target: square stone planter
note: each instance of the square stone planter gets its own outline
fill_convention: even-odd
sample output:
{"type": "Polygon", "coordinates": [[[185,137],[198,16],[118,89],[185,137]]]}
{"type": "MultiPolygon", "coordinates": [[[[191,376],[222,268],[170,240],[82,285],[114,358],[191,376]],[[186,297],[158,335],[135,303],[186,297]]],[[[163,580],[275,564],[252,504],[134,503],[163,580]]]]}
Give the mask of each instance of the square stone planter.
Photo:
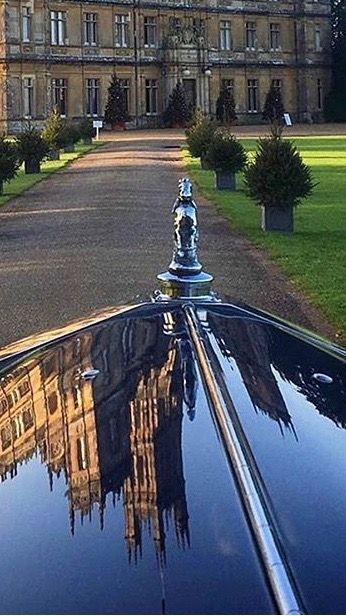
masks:
{"type": "Polygon", "coordinates": [[[50,160],[60,160],[60,151],[58,150],[50,150],[47,157],[49,161],[50,160]]]}
{"type": "Polygon", "coordinates": [[[224,190],[235,191],[236,187],[236,181],[235,174],[231,172],[215,171],[215,178],[216,182],[215,183],[217,190],[224,190]]]}
{"type": "Polygon", "coordinates": [[[40,162],[36,160],[28,160],[24,162],[25,174],[36,174],[40,173],[41,169],[40,168],[40,162]]]}
{"type": "Polygon", "coordinates": [[[275,231],[279,232],[292,233],[294,228],[293,217],[293,207],[262,207],[262,222],[261,226],[263,231],[275,231]]]}

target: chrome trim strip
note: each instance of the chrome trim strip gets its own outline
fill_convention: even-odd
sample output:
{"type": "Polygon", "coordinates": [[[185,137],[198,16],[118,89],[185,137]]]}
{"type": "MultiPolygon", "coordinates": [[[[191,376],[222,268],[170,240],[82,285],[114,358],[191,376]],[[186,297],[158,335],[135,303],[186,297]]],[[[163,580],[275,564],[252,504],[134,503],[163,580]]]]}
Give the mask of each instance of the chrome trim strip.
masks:
{"type": "Polygon", "coordinates": [[[188,330],[211,403],[222,436],[234,471],[237,478],[243,504],[246,510],[256,543],[280,614],[291,615],[304,614],[291,579],[287,564],[282,557],[278,539],[273,531],[269,513],[263,505],[264,497],[254,480],[252,470],[237,433],[218,390],[218,386],[210,366],[204,343],[199,334],[196,313],[191,305],[185,305],[183,309],[185,314],[188,330]]]}

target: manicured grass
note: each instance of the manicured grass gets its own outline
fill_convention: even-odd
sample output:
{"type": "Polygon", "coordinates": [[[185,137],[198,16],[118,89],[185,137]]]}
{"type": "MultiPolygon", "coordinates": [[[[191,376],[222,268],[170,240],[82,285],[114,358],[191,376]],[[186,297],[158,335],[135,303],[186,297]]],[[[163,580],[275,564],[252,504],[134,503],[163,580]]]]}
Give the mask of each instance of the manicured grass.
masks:
{"type": "MultiPolygon", "coordinates": [[[[257,246],[264,249],[286,274],[322,312],[330,323],[336,327],[341,342],[346,343],[346,137],[303,137],[294,139],[306,163],[311,166],[316,186],[312,196],[295,209],[295,232],[290,235],[279,233],[263,233],[260,228],[260,209],[245,194],[242,176],[237,177],[238,184],[236,193],[217,192],[214,188],[214,174],[210,171],[201,170],[199,161],[190,157],[186,149],[184,156],[190,175],[204,195],[216,204],[219,211],[231,222],[232,226],[244,234],[257,246]]],[[[244,139],[242,143],[250,153],[255,150],[256,140],[244,139]]]]}
{"type": "Polygon", "coordinates": [[[47,161],[42,164],[40,174],[35,174],[25,175],[24,169],[20,169],[16,177],[8,183],[4,183],[4,194],[0,196],[0,206],[22,193],[35,184],[43,180],[48,178],[51,174],[64,167],[71,162],[105,143],[100,141],[99,142],[95,142],[91,145],[77,145],[74,153],[61,153],[59,161],[47,161]]]}

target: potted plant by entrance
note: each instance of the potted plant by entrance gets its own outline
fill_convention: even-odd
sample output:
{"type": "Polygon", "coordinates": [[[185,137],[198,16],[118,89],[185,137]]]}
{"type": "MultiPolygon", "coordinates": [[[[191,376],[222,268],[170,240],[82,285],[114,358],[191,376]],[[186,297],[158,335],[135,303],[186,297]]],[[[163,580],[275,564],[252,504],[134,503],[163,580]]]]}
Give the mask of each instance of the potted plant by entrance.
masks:
{"type": "Polygon", "coordinates": [[[188,105],[186,100],[184,87],[179,80],[169,97],[167,106],[163,114],[163,122],[165,126],[173,128],[185,128],[191,116],[191,109],[188,105]]]}
{"type": "Polygon", "coordinates": [[[258,148],[254,160],[247,167],[244,174],[247,194],[262,208],[262,230],[269,231],[293,232],[293,215],[294,207],[311,194],[314,186],[310,168],[304,163],[295,145],[291,141],[273,137],[258,140],[258,148]]]}
{"type": "Polygon", "coordinates": [[[62,130],[61,140],[65,153],[71,153],[75,151],[75,145],[80,139],[80,134],[78,126],[69,122],[66,122],[62,130]]]}
{"type": "Polygon", "coordinates": [[[216,104],[216,117],[218,122],[222,125],[229,126],[236,123],[237,119],[235,108],[235,103],[233,95],[230,89],[231,88],[223,87],[220,91],[216,104]]]}
{"type": "Polygon", "coordinates": [[[217,128],[216,121],[206,117],[205,116],[202,111],[198,110],[195,114],[191,126],[186,131],[186,139],[189,151],[192,156],[201,160],[201,167],[207,170],[208,166],[206,156],[212,137],[217,128]]]}
{"type": "Polygon", "coordinates": [[[43,132],[42,130],[42,135],[44,139],[48,145],[49,151],[48,158],[51,160],[59,160],[60,156],[60,148],[64,146],[63,140],[63,136],[64,124],[62,120],[58,109],[55,107],[45,122],[43,132]]]}
{"type": "Polygon", "coordinates": [[[15,145],[9,141],[6,140],[4,136],[0,136],[0,195],[4,194],[3,193],[3,186],[4,182],[8,182],[15,177],[20,163],[19,164],[17,149],[15,145]]]}
{"type": "Polygon", "coordinates": [[[39,131],[29,124],[26,124],[24,129],[16,138],[16,143],[19,161],[24,164],[25,174],[33,174],[40,173],[42,160],[47,156],[49,148],[40,131],[39,131]]]}
{"type": "Polygon", "coordinates": [[[105,123],[111,126],[112,130],[125,130],[125,123],[129,120],[128,115],[126,97],[125,91],[122,83],[115,73],[112,76],[110,85],[108,89],[108,97],[105,112],[105,123]]]}
{"type": "Polygon", "coordinates": [[[79,132],[80,136],[83,141],[84,145],[91,145],[92,143],[92,138],[94,137],[95,131],[92,120],[88,118],[84,118],[80,123],[79,126],[79,132]]]}
{"type": "Polygon", "coordinates": [[[230,190],[234,191],[236,188],[236,173],[241,171],[245,168],[247,161],[247,156],[243,146],[227,128],[220,128],[215,131],[211,139],[206,155],[206,159],[209,167],[215,171],[216,181],[216,188],[219,190],[230,190]]]}

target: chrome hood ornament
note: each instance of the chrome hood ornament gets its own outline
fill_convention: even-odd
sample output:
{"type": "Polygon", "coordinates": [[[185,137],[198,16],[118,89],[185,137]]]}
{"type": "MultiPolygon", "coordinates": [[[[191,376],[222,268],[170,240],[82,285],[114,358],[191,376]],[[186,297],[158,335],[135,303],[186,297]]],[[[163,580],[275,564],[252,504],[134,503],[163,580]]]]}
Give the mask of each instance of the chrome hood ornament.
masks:
{"type": "Polygon", "coordinates": [[[172,212],[174,216],[174,244],[173,257],[167,272],[162,273],[157,276],[160,283],[160,291],[155,299],[163,301],[173,299],[195,299],[209,301],[215,301],[215,296],[211,290],[213,276],[202,271],[202,266],[198,260],[197,249],[199,234],[196,202],[192,199],[192,184],[188,178],[184,178],[179,181],[179,195],[173,206],[172,212]]]}

